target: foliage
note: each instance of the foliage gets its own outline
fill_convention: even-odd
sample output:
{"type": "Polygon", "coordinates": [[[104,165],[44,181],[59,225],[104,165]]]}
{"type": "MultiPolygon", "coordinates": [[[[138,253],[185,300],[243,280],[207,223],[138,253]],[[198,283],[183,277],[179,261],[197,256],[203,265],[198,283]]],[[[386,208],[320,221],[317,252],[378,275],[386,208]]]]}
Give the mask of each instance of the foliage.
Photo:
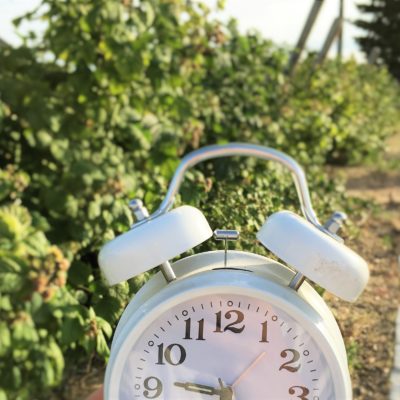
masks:
{"type": "Polygon", "coordinates": [[[385,147],[385,140],[400,129],[400,112],[399,87],[386,70],[381,68],[365,64],[358,64],[354,61],[348,61],[339,65],[333,61],[327,63],[317,71],[312,78],[308,79],[308,63],[304,64],[296,79],[295,85],[291,89],[288,102],[280,114],[282,121],[281,126],[287,126],[286,137],[296,134],[299,151],[309,148],[309,143],[314,143],[322,154],[323,158],[319,160],[314,158],[315,162],[334,164],[357,164],[378,159],[385,147]],[[303,120],[304,126],[298,125],[303,120]]]}
{"type": "MultiPolygon", "coordinates": [[[[5,393],[18,393],[19,398],[32,398],[32,383],[40,389],[43,396],[47,388],[61,383],[64,366],[63,352],[76,341],[90,352],[95,348],[103,356],[109,355],[105,336],[109,338],[112,332],[110,324],[95,314],[93,308],[82,307],[79,300],[82,295],[78,290],[72,293],[66,289],[67,274],[70,264],[58,247],[50,244],[27,209],[19,204],[18,199],[0,207],[0,367],[1,383],[0,394],[4,399],[5,393]]],[[[11,165],[4,170],[0,170],[0,199],[17,199],[27,182],[26,175],[15,170],[11,165]]]]}
{"type": "Polygon", "coordinates": [[[366,54],[369,55],[375,51],[379,51],[379,59],[385,63],[393,76],[400,80],[400,42],[398,38],[399,34],[400,14],[400,2],[397,0],[370,0],[369,3],[362,3],[357,6],[365,15],[364,19],[357,21],[357,25],[366,31],[363,37],[358,38],[359,43],[366,54]]]}
{"type": "MultiPolygon", "coordinates": [[[[44,0],[46,7],[31,14],[29,18],[43,18],[49,25],[42,38],[29,35],[21,48],[4,48],[0,55],[0,228],[1,320],[0,375],[10,377],[0,382],[0,397],[26,399],[59,383],[64,365],[72,365],[76,359],[108,356],[108,341],[124,306],[145,280],[148,274],[108,289],[102,280],[96,261],[98,247],[131,225],[132,219],[126,203],[130,197],[140,197],[151,210],[158,205],[173,171],[182,155],[202,145],[232,141],[249,141],[271,146],[286,151],[307,166],[312,195],[318,211],[323,217],[344,203],[342,190],[322,174],[320,166],[328,162],[358,162],[366,156],[377,156],[383,138],[393,129],[396,89],[385,72],[348,63],[340,70],[329,64],[313,76],[308,75],[307,64],[292,83],[283,73],[288,54],[256,34],[240,35],[234,22],[224,25],[211,20],[204,5],[182,0],[145,0],[133,2],[117,0],[74,1],[44,0]]],[[[203,209],[213,228],[239,228],[243,238],[238,247],[260,252],[253,235],[268,213],[283,207],[297,209],[295,190],[289,176],[280,169],[256,162],[235,159],[227,163],[209,162],[188,174],[178,201],[195,205],[203,209]]],[[[202,249],[215,248],[215,243],[206,243],[202,249]]]]}
{"type": "MultiPolygon", "coordinates": [[[[69,263],[58,248],[50,245],[42,232],[34,227],[32,218],[27,209],[15,202],[7,206],[0,206],[0,354],[0,371],[3,389],[21,389],[21,396],[28,397],[29,387],[24,390],[22,382],[35,381],[45,387],[57,384],[61,379],[64,362],[61,350],[54,336],[53,325],[58,323],[52,314],[54,304],[59,297],[61,288],[65,285],[66,275],[69,263]]],[[[26,176],[17,172],[10,166],[5,170],[0,171],[0,198],[13,197],[26,185],[26,176]]]]}

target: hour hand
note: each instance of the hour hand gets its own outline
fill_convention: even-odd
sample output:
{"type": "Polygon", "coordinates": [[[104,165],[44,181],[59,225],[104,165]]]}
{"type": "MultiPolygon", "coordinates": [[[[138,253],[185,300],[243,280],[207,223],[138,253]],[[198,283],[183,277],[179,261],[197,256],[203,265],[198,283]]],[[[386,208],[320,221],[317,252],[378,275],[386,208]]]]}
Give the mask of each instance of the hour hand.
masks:
{"type": "Polygon", "coordinates": [[[211,395],[218,395],[220,394],[220,390],[216,388],[210,386],[193,383],[189,382],[183,383],[179,382],[175,382],[174,385],[182,388],[185,390],[195,392],[202,394],[211,395]]]}

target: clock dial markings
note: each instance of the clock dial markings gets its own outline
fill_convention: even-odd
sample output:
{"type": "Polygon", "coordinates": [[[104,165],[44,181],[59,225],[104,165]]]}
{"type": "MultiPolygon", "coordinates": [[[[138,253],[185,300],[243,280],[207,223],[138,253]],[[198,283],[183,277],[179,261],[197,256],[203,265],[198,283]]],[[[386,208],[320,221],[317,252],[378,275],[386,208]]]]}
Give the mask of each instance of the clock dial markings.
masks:
{"type": "MultiPolygon", "coordinates": [[[[153,355],[155,366],[160,365],[165,371],[173,369],[174,371],[161,373],[151,367],[146,367],[147,375],[160,381],[163,386],[163,392],[159,399],[180,398],[179,391],[183,389],[173,384],[171,377],[176,376],[176,382],[187,383],[197,376],[192,374],[196,371],[200,374],[205,371],[204,380],[194,385],[207,386],[212,382],[212,376],[218,376],[215,365],[221,364],[220,368],[229,370],[240,369],[240,365],[246,364],[246,358],[253,354],[258,345],[265,346],[266,351],[262,351],[246,369],[235,381],[230,387],[232,392],[231,397],[220,397],[220,399],[241,400],[248,398],[247,391],[260,390],[264,397],[273,394],[272,398],[287,399],[288,389],[297,388],[293,398],[300,399],[307,398],[299,388],[304,388],[308,390],[307,381],[311,387],[311,382],[315,383],[319,382],[319,378],[307,378],[307,374],[327,374],[323,371],[324,365],[319,357],[315,368],[306,372],[301,367],[301,359],[296,363],[290,350],[296,351],[305,344],[304,340],[301,344],[294,344],[297,338],[308,338],[308,334],[290,317],[279,312],[273,307],[274,314],[268,317],[270,307],[264,307],[257,298],[252,302],[246,302],[246,313],[233,309],[234,303],[241,306],[241,301],[223,300],[224,296],[220,294],[217,302],[218,306],[216,311],[211,311],[215,308],[215,301],[211,300],[206,303],[194,300],[185,303],[184,308],[178,306],[174,309],[176,314],[172,313],[176,320],[172,324],[170,319],[165,318],[163,323],[162,318],[158,320],[165,326],[156,325],[153,332],[147,330],[143,335],[144,339],[150,335],[157,336],[160,341],[157,345],[148,341],[148,346],[157,348],[149,352],[145,349],[147,354],[153,355]],[[295,375],[299,374],[303,370],[293,383],[288,382],[285,390],[283,386],[281,397],[276,397],[275,391],[280,389],[269,387],[270,383],[265,387],[265,376],[272,374],[281,374],[290,373],[295,375]],[[250,349],[249,356],[244,353],[239,356],[231,356],[238,361],[233,362],[225,361],[225,355],[218,356],[220,349],[234,348],[236,352],[243,352],[245,342],[247,337],[254,337],[255,333],[258,339],[250,349]],[[287,351],[287,358],[277,363],[276,354],[287,351]],[[276,346],[281,340],[286,341],[288,347],[282,346],[280,351],[276,346]],[[292,337],[283,338],[294,329],[300,334],[292,337]],[[199,355],[203,361],[199,363],[205,367],[194,365],[193,360],[198,359],[199,355]],[[258,312],[267,319],[256,322],[258,312]],[[239,391],[233,398],[233,386],[237,387],[239,391]],[[178,316],[180,314],[189,316],[185,320],[181,320],[178,316]],[[275,358],[265,355],[270,353],[271,348],[275,354],[275,358]],[[232,341],[236,336],[239,342],[235,345],[232,341]],[[214,343],[221,342],[220,347],[215,347],[214,343]],[[204,347],[193,348],[194,343],[204,347]],[[284,365],[291,367],[293,371],[287,368],[280,368],[284,365]],[[260,362],[260,367],[255,368],[253,373],[253,368],[260,362]],[[189,347],[181,346],[187,341],[189,347]],[[188,325],[191,333],[186,334],[188,325]],[[203,320],[203,326],[200,328],[200,320],[203,320]],[[282,325],[286,325],[286,329],[280,329],[282,325]],[[182,333],[176,335],[177,328],[182,333]],[[185,354],[181,351],[180,347],[184,348],[185,354]],[[261,325],[265,322],[265,330],[261,325]],[[219,335],[221,340],[215,341],[219,335]],[[209,365],[210,356],[213,361],[209,365]],[[167,341],[163,336],[170,337],[167,341]],[[178,392],[173,391],[175,386],[178,392]],[[159,336],[156,331],[160,330],[159,336]],[[288,346],[289,342],[294,345],[288,346]],[[273,323],[280,321],[277,325],[273,323]],[[166,352],[169,346],[169,353],[166,352]],[[158,359],[162,364],[157,363],[158,359]],[[242,335],[244,339],[239,339],[242,335]],[[259,340],[264,338],[265,341],[259,340]],[[193,373],[189,372],[193,369],[193,373]]],[[[139,389],[135,386],[135,396],[144,399],[157,397],[148,397],[158,393],[154,389],[156,380],[150,380],[151,391],[143,386],[143,378],[135,377],[139,385],[139,389]],[[147,390],[147,396],[143,393],[147,390]]],[[[325,389],[327,382],[326,376],[321,383],[324,393],[328,390],[326,400],[334,399],[331,388],[325,389]]],[[[203,399],[201,392],[193,391],[191,396],[184,399],[203,399]]],[[[302,352],[298,351],[300,358],[308,356],[311,352],[307,349],[302,352]]],[[[287,379],[278,375],[271,382],[287,379]]],[[[235,378],[231,375],[223,375],[223,379],[232,382],[228,377],[235,378]]],[[[314,360],[302,360],[306,363],[314,362],[314,360]]],[[[311,351],[317,351],[314,343],[311,351]]],[[[317,396],[311,400],[318,400],[317,396]]],[[[312,388],[319,390],[321,388],[312,388]]]]}

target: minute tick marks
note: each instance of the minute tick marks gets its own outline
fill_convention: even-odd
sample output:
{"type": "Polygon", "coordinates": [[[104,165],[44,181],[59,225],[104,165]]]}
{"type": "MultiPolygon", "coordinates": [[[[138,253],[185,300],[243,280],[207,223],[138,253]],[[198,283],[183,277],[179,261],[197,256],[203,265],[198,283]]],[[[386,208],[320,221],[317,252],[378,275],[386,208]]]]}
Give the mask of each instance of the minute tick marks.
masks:
{"type": "MultiPolygon", "coordinates": [[[[219,399],[220,390],[231,391],[238,398],[238,390],[255,399],[260,393],[267,398],[267,393],[261,383],[270,365],[273,371],[272,392],[278,398],[287,398],[288,390],[296,383],[285,383],[294,372],[302,381],[294,391],[293,398],[302,394],[299,388],[303,387],[312,392],[312,388],[320,384],[312,379],[326,377],[326,367],[320,359],[311,366],[304,368],[305,364],[310,364],[312,356],[316,350],[314,342],[308,337],[306,332],[287,314],[273,305],[265,303],[258,299],[229,294],[225,296],[210,296],[179,303],[143,333],[139,344],[129,357],[134,379],[131,397],[145,400],[161,393],[157,398],[170,399],[183,398],[187,400],[194,398],[209,400],[219,399]],[[245,343],[249,344],[253,339],[255,344],[246,348],[252,348],[255,354],[243,356],[240,378],[230,370],[234,363],[222,350],[228,344],[239,351],[245,343]],[[287,334],[296,330],[304,342],[299,345],[293,342],[293,337],[287,334]],[[215,378],[202,378],[202,370],[211,373],[215,378]],[[227,380],[219,384],[218,379],[222,370],[227,380]],[[240,384],[240,388],[231,384],[237,380],[240,384]],[[265,359],[255,362],[260,359],[260,354],[264,355],[265,359]],[[307,352],[308,358],[303,358],[303,352],[307,352]],[[197,397],[190,394],[192,391],[197,393],[197,397]],[[150,338],[158,338],[153,343],[150,338]],[[282,391],[277,387],[282,384],[282,391]],[[255,386],[249,385],[250,380],[255,386]],[[145,352],[143,346],[148,347],[145,352]]],[[[333,398],[330,391],[324,387],[317,395],[327,395],[327,399],[333,398]]],[[[123,396],[120,400],[129,400],[123,396]]]]}

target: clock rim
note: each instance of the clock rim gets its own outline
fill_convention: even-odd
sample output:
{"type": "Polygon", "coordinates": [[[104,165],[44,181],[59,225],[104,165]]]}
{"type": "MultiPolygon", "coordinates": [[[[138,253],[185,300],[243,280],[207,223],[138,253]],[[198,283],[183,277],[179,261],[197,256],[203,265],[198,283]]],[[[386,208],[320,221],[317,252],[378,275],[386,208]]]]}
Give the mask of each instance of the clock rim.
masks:
{"type": "MultiPolygon", "coordinates": [[[[261,275],[264,279],[271,280],[286,287],[290,283],[296,273],[286,266],[276,261],[261,255],[244,251],[232,250],[228,250],[228,268],[237,268],[261,275]]],[[[222,250],[216,250],[196,254],[186,257],[174,262],[172,266],[176,274],[177,279],[185,278],[193,274],[215,269],[225,268],[225,252],[222,250]]],[[[296,292],[300,296],[307,302],[317,311],[328,326],[331,335],[339,337],[342,342],[340,353],[347,364],[347,356],[341,333],[332,312],[322,298],[306,280],[296,292]]],[[[135,295],[125,309],[116,328],[113,341],[115,341],[125,323],[136,310],[146,301],[157,293],[169,285],[168,284],[160,271],[146,282],[135,295]]]]}
{"type": "Polygon", "coordinates": [[[123,327],[112,346],[112,350],[105,376],[105,399],[118,400],[120,380],[129,351],[147,327],[169,309],[187,300],[212,294],[231,294],[242,295],[257,298],[283,310],[298,323],[312,338],[325,357],[332,377],[335,394],[335,398],[346,399],[351,399],[351,384],[347,365],[338,354],[339,345],[336,338],[330,334],[325,322],[314,308],[292,290],[255,274],[251,274],[238,270],[212,270],[196,274],[172,283],[142,304],[130,317],[123,327]]]}

